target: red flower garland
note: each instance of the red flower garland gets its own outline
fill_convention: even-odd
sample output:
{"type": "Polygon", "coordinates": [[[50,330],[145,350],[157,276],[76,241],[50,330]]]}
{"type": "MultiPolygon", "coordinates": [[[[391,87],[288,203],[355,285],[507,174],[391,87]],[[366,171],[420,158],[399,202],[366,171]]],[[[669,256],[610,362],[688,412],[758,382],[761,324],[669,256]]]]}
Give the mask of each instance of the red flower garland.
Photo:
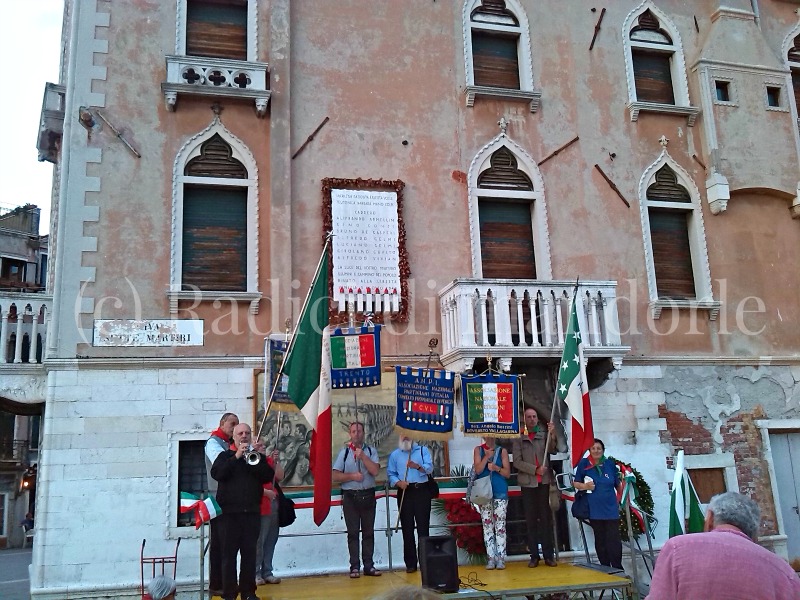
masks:
{"type": "Polygon", "coordinates": [[[461,526],[451,527],[452,534],[458,547],[464,549],[469,555],[486,555],[486,551],[482,531],[480,514],[473,505],[462,499],[447,499],[443,501],[445,512],[445,517],[450,525],[456,525],[465,524],[461,526]]]}

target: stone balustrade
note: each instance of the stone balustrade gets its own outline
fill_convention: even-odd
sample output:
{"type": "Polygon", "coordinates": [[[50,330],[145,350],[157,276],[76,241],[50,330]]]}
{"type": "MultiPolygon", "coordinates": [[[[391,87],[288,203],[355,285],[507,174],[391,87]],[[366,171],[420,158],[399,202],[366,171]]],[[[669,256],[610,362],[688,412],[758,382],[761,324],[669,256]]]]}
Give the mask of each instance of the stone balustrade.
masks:
{"type": "MultiPolygon", "coordinates": [[[[576,281],[555,281],[492,279],[456,279],[439,292],[442,315],[442,355],[444,364],[461,359],[470,360],[490,354],[496,357],[557,357],[561,354],[568,323],[570,302],[576,281]]],[[[588,281],[579,283],[577,297],[578,306],[577,314],[585,348],[588,356],[610,356],[616,364],[629,349],[621,345],[617,307],[615,281],[588,281]]]]}
{"type": "Polygon", "coordinates": [[[0,365],[8,363],[40,363],[44,354],[47,333],[52,305],[52,296],[39,293],[13,292],[0,292],[0,365]]]}

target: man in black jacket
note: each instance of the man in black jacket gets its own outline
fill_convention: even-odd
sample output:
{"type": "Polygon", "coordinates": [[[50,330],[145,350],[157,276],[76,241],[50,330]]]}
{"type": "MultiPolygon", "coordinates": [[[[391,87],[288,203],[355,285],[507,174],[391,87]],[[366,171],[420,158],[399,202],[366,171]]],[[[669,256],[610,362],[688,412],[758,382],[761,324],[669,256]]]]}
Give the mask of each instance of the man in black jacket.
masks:
{"type": "Polygon", "coordinates": [[[245,457],[250,448],[252,432],[249,425],[242,423],[234,428],[233,437],[236,450],[226,450],[218,455],[211,468],[211,475],[218,482],[217,501],[222,511],[220,518],[224,520],[224,537],[222,545],[222,579],[224,600],[235,600],[238,591],[243,600],[257,600],[255,576],[257,542],[260,526],[260,506],[263,493],[263,484],[272,481],[274,473],[263,454],[263,444],[256,444],[255,449],[262,453],[261,460],[255,465],[248,464],[245,457]],[[241,554],[240,572],[237,586],[236,568],[237,554],[241,554]]]}

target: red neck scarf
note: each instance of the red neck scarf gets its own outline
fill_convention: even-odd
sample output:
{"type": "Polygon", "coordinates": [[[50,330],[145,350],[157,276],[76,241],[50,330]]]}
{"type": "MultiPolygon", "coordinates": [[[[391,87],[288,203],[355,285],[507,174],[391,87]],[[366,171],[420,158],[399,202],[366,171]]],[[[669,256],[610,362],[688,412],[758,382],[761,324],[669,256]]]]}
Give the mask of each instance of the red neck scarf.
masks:
{"type": "Polygon", "coordinates": [[[230,443],[232,439],[220,428],[218,428],[211,432],[212,437],[213,436],[218,437],[230,443]]]}

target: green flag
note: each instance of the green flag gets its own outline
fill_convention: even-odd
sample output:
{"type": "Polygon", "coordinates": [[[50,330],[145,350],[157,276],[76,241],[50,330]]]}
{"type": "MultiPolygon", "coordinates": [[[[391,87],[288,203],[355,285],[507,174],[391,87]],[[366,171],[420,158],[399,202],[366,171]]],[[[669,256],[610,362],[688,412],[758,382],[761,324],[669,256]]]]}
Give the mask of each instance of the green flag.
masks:
{"type": "Polygon", "coordinates": [[[297,324],[284,366],[284,373],[288,375],[288,396],[301,411],[313,430],[310,452],[310,464],[314,479],[314,521],[319,526],[329,514],[332,481],[331,462],[332,453],[331,444],[332,431],[330,337],[327,327],[329,319],[328,270],[327,244],[326,243],[307,299],[297,324]]]}
{"type": "Polygon", "coordinates": [[[675,462],[675,475],[671,495],[670,508],[669,537],[689,533],[703,532],[704,522],[704,517],[698,496],[684,467],[684,451],[680,449],[675,462]]]}

